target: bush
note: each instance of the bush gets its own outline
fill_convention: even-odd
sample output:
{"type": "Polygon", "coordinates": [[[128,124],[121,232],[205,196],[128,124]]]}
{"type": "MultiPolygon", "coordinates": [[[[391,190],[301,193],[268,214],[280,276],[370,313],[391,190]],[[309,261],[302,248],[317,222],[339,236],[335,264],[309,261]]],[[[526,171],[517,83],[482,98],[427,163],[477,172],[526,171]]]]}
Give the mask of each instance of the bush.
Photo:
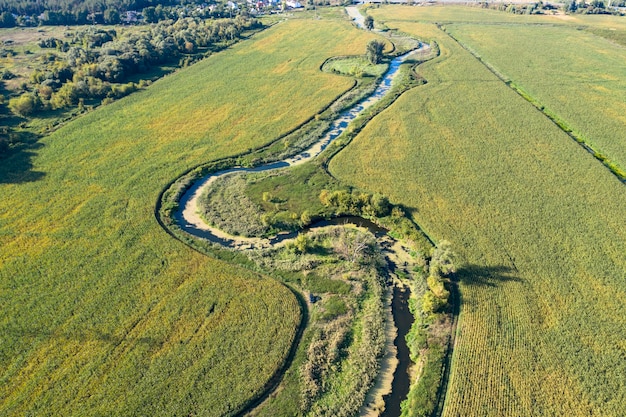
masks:
{"type": "Polygon", "coordinates": [[[401,417],[425,417],[430,416],[433,412],[437,402],[437,390],[441,382],[442,369],[444,358],[444,351],[442,347],[437,346],[430,347],[422,373],[418,381],[408,394],[407,399],[401,404],[402,412],[401,417]]]}
{"type": "Polygon", "coordinates": [[[40,109],[41,105],[41,101],[38,96],[31,93],[25,93],[16,98],[9,99],[9,109],[15,114],[24,117],[26,117],[34,113],[40,109]]]}

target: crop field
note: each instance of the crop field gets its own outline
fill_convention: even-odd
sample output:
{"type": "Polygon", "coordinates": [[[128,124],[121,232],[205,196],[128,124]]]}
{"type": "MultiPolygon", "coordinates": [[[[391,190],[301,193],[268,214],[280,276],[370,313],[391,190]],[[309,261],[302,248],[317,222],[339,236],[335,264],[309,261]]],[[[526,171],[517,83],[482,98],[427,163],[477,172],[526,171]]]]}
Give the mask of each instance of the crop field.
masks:
{"type": "Polygon", "coordinates": [[[525,91],[532,98],[545,107],[545,111],[555,115],[566,125],[595,149],[613,161],[626,172],[626,68],[623,64],[626,59],[626,47],[621,47],[608,40],[588,32],[562,26],[512,26],[452,25],[450,31],[455,37],[476,52],[499,72],[525,91]],[[505,43],[501,39],[511,39],[505,43]]]}
{"type": "Polygon", "coordinates": [[[533,24],[541,23],[548,24],[559,24],[585,27],[591,25],[601,28],[622,30],[626,29],[626,21],[618,16],[605,15],[601,16],[576,14],[572,15],[554,14],[548,13],[541,15],[518,15],[495,10],[478,7],[469,7],[457,5],[436,5],[427,7],[415,7],[401,6],[368,8],[367,11],[375,20],[383,22],[394,22],[390,27],[395,28],[397,22],[424,23],[442,23],[477,23],[490,24],[494,23],[533,24]]]}
{"type": "Polygon", "coordinates": [[[350,145],[330,162],[330,170],[340,181],[389,196],[393,204],[405,204],[421,227],[436,240],[449,239],[463,261],[457,274],[462,300],[460,321],[443,416],[517,416],[521,415],[618,416],[626,414],[626,343],[626,266],[624,208],[626,204],[626,188],[604,167],[536,109],[497,78],[487,68],[432,23],[464,19],[492,21],[519,17],[471,8],[464,17],[457,8],[384,8],[368,10],[376,20],[385,18],[387,26],[439,42],[442,56],[419,67],[428,83],[406,93],[370,123],[350,145]]]}
{"type": "Polygon", "coordinates": [[[236,46],[153,84],[147,89],[89,113],[0,162],[0,415],[223,415],[241,408],[257,394],[285,359],[301,317],[299,305],[290,291],[276,281],[198,254],[168,236],[157,224],[153,211],[160,189],[193,165],[260,146],[301,123],[353,84],[349,79],[320,72],[318,67],[329,56],[362,53],[371,35],[354,31],[347,22],[299,21],[281,23],[236,46]]]}

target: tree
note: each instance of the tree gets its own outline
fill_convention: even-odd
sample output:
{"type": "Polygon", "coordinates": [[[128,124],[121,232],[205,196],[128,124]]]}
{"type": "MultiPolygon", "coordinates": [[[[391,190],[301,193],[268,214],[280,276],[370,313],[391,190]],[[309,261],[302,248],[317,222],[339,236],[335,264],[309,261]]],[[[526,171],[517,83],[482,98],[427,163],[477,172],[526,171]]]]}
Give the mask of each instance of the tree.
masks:
{"type": "Polygon", "coordinates": [[[451,247],[451,243],[445,240],[442,240],[433,251],[430,266],[431,275],[437,275],[440,273],[445,275],[456,272],[456,269],[454,262],[456,257],[451,247]]]}
{"type": "Polygon", "coordinates": [[[424,314],[429,315],[437,312],[442,310],[445,306],[445,302],[440,298],[436,297],[432,292],[428,291],[423,295],[422,301],[422,310],[424,314]]]}
{"type": "Polygon", "coordinates": [[[25,93],[20,96],[9,100],[9,107],[12,112],[17,115],[25,117],[32,114],[38,110],[41,105],[40,99],[35,95],[31,93],[25,93]]]}
{"type": "Polygon", "coordinates": [[[306,252],[309,247],[311,243],[310,239],[306,234],[300,233],[294,240],[294,246],[297,252],[302,254],[306,252]]]}
{"type": "Polygon", "coordinates": [[[113,8],[109,8],[104,11],[104,19],[105,23],[110,24],[119,24],[121,21],[120,15],[119,11],[113,8]]]}
{"type": "Polygon", "coordinates": [[[306,211],[303,211],[300,217],[300,222],[303,227],[304,227],[308,226],[311,223],[312,219],[308,210],[304,210],[306,211]]]}
{"type": "Polygon", "coordinates": [[[366,51],[366,55],[369,61],[373,64],[378,64],[382,61],[383,55],[383,50],[385,45],[382,41],[371,40],[367,45],[366,51]]]}
{"type": "Polygon", "coordinates": [[[334,251],[344,259],[353,264],[359,261],[364,261],[369,258],[373,251],[375,246],[375,242],[370,234],[360,232],[358,230],[343,228],[337,240],[333,244],[334,251]]]}
{"type": "Polygon", "coordinates": [[[0,16],[0,27],[3,27],[8,28],[16,26],[16,21],[11,12],[5,11],[0,16]]]}
{"type": "Polygon", "coordinates": [[[364,25],[366,29],[371,31],[374,27],[374,20],[372,16],[368,15],[367,15],[364,20],[364,25]]]}
{"type": "Polygon", "coordinates": [[[151,6],[143,9],[142,14],[144,18],[144,20],[148,23],[156,23],[158,20],[158,16],[157,16],[155,7],[151,6]]]}
{"type": "Polygon", "coordinates": [[[79,92],[77,86],[72,82],[68,82],[63,85],[51,98],[50,102],[53,108],[56,109],[67,107],[69,107],[78,103],[79,96],[79,92]]]}
{"type": "Polygon", "coordinates": [[[380,194],[376,193],[371,197],[371,207],[376,217],[381,217],[389,215],[390,211],[390,206],[388,198],[380,194]]]}

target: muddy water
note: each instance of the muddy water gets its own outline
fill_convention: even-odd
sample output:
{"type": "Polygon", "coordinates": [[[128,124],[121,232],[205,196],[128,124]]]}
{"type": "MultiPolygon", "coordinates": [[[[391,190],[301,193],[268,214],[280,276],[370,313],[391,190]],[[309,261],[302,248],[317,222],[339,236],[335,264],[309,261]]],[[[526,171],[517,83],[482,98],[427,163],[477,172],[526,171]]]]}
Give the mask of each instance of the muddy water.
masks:
{"type": "Polygon", "coordinates": [[[380,417],[399,417],[401,413],[400,403],[407,397],[410,385],[409,368],[412,363],[409,356],[409,350],[405,338],[409,331],[414,320],[412,315],[408,307],[408,302],[410,295],[410,290],[406,287],[395,286],[393,291],[392,310],[395,325],[398,331],[394,343],[397,348],[397,352],[399,363],[394,373],[391,393],[383,397],[385,402],[385,410],[380,417]]]}

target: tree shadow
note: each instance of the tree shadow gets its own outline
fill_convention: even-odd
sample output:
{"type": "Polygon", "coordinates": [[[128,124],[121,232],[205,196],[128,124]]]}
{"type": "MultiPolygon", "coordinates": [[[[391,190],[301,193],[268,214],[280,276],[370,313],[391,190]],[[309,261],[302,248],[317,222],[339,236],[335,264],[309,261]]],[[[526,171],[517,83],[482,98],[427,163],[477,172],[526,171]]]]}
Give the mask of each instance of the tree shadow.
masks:
{"type": "Polygon", "coordinates": [[[466,285],[475,286],[496,287],[498,284],[512,281],[517,282],[522,282],[523,280],[514,274],[517,270],[508,266],[501,265],[499,266],[491,266],[465,265],[456,272],[453,277],[454,281],[460,282],[466,285]]]}
{"type": "Polygon", "coordinates": [[[35,156],[37,150],[44,146],[38,141],[41,137],[29,132],[11,132],[11,141],[14,145],[4,150],[4,152],[0,152],[0,184],[17,184],[37,181],[44,177],[45,173],[33,170],[32,158],[35,156]]]}

